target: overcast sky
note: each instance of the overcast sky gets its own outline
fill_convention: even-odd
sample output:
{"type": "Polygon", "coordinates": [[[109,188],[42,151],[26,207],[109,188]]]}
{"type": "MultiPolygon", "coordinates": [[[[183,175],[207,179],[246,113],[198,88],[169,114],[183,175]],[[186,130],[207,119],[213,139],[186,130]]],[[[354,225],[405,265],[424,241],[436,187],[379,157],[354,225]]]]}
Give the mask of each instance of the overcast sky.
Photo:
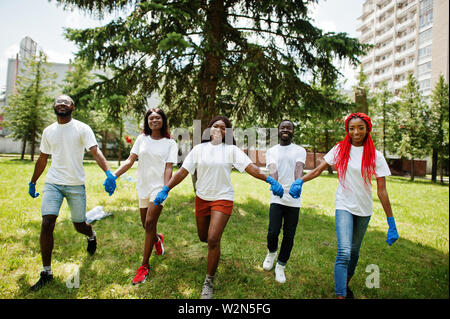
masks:
{"type": "MultiPolygon", "coordinates": [[[[20,41],[27,36],[37,42],[39,47],[47,54],[49,62],[68,63],[73,57],[73,52],[76,52],[76,47],[63,37],[64,27],[79,28],[93,27],[101,24],[97,20],[78,11],[66,11],[61,7],[56,5],[55,1],[41,0],[0,0],[0,87],[6,86],[6,68],[8,58],[13,58],[19,51],[20,41]]],[[[361,14],[363,0],[321,0],[313,14],[317,26],[326,31],[345,32],[354,38],[359,35],[356,29],[358,25],[357,19],[361,14]]],[[[344,86],[349,89],[354,83],[354,72],[350,67],[346,67],[341,70],[348,79],[344,86]]]]}

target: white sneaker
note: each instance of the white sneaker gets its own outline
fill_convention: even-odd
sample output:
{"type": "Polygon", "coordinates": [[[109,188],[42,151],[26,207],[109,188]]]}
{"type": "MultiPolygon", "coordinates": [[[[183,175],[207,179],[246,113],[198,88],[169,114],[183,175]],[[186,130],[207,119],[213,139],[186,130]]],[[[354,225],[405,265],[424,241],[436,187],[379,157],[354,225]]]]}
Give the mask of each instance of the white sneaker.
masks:
{"type": "Polygon", "coordinates": [[[268,252],[263,263],[263,269],[267,271],[271,270],[273,268],[273,264],[275,260],[276,256],[277,253],[275,251],[274,253],[268,252]]]}
{"type": "Polygon", "coordinates": [[[284,283],[286,282],[286,278],[284,272],[285,266],[283,266],[277,263],[275,269],[275,280],[280,283],[284,283]]]}

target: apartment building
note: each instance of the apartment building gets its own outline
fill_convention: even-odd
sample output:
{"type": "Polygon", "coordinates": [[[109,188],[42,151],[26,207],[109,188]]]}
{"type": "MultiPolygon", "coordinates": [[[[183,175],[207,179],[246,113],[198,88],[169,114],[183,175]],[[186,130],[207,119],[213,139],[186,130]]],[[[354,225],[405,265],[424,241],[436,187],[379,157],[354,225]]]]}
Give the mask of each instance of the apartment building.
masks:
{"type": "Polygon", "coordinates": [[[373,48],[361,60],[364,73],[368,75],[368,84],[373,91],[384,81],[388,84],[388,88],[397,95],[400,89],[406,85],[408,76],[411,71],[418,81],[423,95],[430,96],[435,83],[442,73],[448,82],[449,74],[449,0],[367,0],[363,3],[362,14],[359,18],[360,24],[357,31],[361,33],[359,40],[363,43],[372,44],[373,48]]]}

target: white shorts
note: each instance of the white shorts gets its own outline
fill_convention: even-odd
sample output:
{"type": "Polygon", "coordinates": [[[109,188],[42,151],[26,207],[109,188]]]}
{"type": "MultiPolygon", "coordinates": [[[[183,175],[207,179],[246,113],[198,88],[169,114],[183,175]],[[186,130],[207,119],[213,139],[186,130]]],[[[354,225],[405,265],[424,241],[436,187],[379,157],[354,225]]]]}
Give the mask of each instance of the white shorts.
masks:
{"type": "MultiPolygon", "coordinates": [[[[150,202],[154,202],[155,199],[158,192],[155,192],[151,194],[149,195],[151,196],[143,198],[139,198],[139,208],[148,208],[150,203],[150,202]]],[[[163,207],[165,202],[165,201],[164,200],[161,204],[163,207]]]]}

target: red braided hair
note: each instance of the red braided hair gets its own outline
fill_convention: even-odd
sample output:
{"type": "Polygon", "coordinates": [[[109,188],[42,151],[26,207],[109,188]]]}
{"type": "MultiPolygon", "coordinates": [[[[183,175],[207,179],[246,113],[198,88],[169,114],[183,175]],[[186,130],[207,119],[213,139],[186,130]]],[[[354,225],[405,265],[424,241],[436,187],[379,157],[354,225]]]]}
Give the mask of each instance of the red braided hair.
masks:
{"type": "Polygon", "coordinates": [[[375,147],[370,133],[372,129],[372,125],[370,117],[363,113],[351,113],[345,121],[345,129],[347,132],[346,136],[343,141],[339,142],[335,156],[336,167],[340,183],[344,186],[344,182],[351,148],[351,139],[349,135],[348,126],[350,120],[354,118],[361,118],[367,125],[368,131],[363,143],[363,154],[361,166],[361,171],[365,184],[369,185],[371,182],[372,175],[374,175],[376,166],[375,161],[375,147]]]}

